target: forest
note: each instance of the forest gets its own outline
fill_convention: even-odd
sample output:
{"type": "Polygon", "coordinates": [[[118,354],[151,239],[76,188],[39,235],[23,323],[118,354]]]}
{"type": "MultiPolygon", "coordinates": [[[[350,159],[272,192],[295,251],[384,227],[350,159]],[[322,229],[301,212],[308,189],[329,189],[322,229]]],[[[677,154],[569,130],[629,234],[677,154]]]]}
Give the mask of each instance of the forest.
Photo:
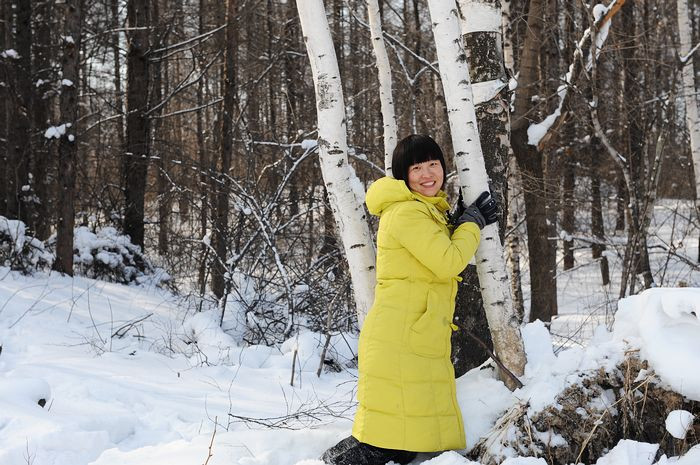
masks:
{"type": "MultiPolygon", "coordinates": [[[[239,346],[279,348],[306,331],[321,335],[321,361],[339,334],[357,334],[373,301],[377,220],[364,207],[365,192],[374,180],[391,174],[391,154],[397,141],[409,134],[430,134],[447,155],[446,192],[453,205],[460,194],[469,202],[488,189],[499,204],[499,223],[484,230],[477,258],[464,270],[458,292],[452,355],[457,377],[491,359],[497,364],[498,377],[512,390],[520,387],[529,354],[520,329],[540,320],[562,348],[593,319],[611,326],[618,302],[657,287],[700,288],[700,130],[695,79],[699,72],[700,2],[684,0],[547,0],[0,0],[0,268],[13,276],[72,276],[133,286],[155,285],[174,295],[188,314],[211,313],[222,332],[234,335],[239,346]],[[581,285],[594,300],[578,328],[561,329],[568,314],[581,313],[569,291],[581,285]]],[[[574,463],[574,456],[547,463],[574,463]]]]}

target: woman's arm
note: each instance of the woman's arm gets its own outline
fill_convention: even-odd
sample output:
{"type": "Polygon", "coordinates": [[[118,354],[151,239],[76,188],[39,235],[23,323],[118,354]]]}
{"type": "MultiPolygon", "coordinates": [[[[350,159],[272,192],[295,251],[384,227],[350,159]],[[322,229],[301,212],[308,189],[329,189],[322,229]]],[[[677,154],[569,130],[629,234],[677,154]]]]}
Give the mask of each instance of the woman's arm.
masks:
{"type": "Polygon", "coordinates": [[[480,229],[475,223],[464,223],[455,229],[451,238],[445,234],[444,229],[432,218],[427,206],[417,202],[408,202],[399,206],[392,216],[388,232],[421,263],[425,266],[440,279],[446,279],[457,275],[463,271],[473,256],[478,246],[480,239],[480,229]]]}

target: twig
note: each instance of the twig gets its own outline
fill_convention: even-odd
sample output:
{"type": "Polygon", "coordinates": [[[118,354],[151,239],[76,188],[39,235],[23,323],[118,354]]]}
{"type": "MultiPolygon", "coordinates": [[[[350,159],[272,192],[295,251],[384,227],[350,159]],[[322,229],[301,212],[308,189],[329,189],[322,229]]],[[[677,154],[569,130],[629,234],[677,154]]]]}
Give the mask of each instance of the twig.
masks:
{"type": "Polygon", "coordinates": [[[208,449],[208,455],[203,465],[208,465],[210,458],[213,456],[212,449],[216,432],[217,421],[218,417],[215,416],[214,423],[214,428],[213,432],[208,449]]]}

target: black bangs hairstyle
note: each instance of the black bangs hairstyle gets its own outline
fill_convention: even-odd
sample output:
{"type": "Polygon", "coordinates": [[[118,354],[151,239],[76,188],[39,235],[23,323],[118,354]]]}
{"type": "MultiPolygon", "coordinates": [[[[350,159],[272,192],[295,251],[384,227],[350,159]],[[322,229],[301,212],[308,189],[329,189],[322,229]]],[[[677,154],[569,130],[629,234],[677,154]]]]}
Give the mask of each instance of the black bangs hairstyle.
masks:
{"type": "Polygon", "coordinates": [[[437,143],[430,136],[413,134],[406,137],[397,143],[392,156],[392,173],[395,179],[400,179],[408,186],[408,171],[410,166],[419,163],[431,160],[438,160],[443,168],[443,177],[441,189],[444,185],[447,172],[446,165],[442,151],[437,143]]]}

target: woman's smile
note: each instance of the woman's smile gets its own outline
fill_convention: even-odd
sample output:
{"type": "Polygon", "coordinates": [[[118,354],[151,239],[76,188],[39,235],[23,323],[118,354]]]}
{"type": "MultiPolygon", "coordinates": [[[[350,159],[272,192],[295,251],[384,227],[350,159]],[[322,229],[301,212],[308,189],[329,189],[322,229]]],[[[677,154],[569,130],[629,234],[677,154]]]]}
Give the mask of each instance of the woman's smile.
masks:
{"type": "Polygon", "coordinates": [[[424,162],[411,165],[408,171],[408,187],[413,191],[428,197],[432,197],[436,195],[442,186],[444,175],[441,163],[437,160],[429,160],[424,162]]]}

